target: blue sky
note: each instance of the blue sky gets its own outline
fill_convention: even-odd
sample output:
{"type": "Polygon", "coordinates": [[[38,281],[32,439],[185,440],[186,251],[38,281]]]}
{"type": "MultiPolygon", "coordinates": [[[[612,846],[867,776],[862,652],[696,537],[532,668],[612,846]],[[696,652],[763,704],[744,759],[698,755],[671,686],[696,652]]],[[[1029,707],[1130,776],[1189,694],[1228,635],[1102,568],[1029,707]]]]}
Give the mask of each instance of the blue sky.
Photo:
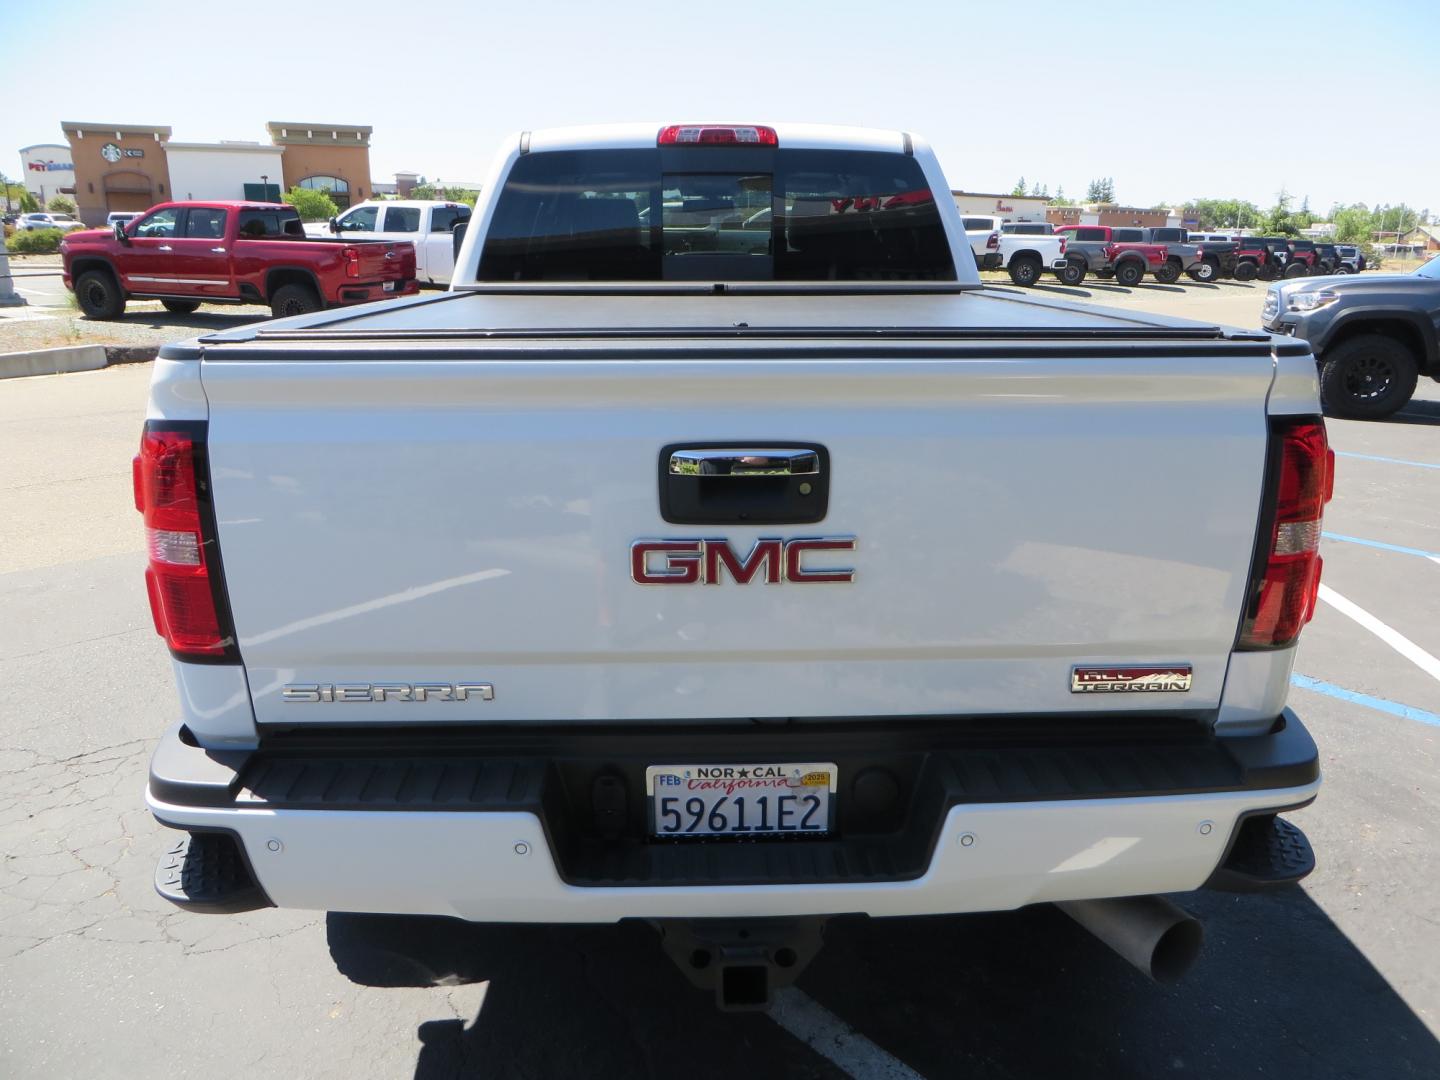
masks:
{"type": "Polygon", "coordinates": [[[911,129],[932,141],[954,188],[1008,191],[1020,175],[1080,197],[1091,177],[1114,176],[1119,200],[1138,204],[1235,195],[1268,206],[1282,186],[1323,212],[1334,201],[1401,201],[1440,212],[1440,54],[1440,0],[1112,3],[817,3],[734,0],[713,6],[547,2],[298,5],[251,16],[243,5],[52,1],[8,7],[1,81],[0,170],[15,177],[20,145],[63,141],[60,120],[170,124],[177,140],[264,139],[267,119],[371,124],[374,179],[408,168],[432,177],[479,179],[500,137],[523,128],[635,119],[803,120],[911,129]]]}

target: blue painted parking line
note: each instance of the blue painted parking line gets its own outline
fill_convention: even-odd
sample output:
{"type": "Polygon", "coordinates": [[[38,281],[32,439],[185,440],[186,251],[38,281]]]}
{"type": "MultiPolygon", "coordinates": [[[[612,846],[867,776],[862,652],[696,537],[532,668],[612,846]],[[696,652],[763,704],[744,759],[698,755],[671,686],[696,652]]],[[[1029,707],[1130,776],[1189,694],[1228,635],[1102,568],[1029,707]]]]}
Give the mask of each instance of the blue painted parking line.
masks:
{"type": "Polygon", "coordinates": [[[1355,459],[1412,466],[1433,469],[1440,469],[1440,463],[1427,463],[1387,457],[1350,452],[1336,451],[1336,456],[1355,459]]]}
{"type": "Polygon", "coordinates": [[[1440,560],[1440,553],[1372,540],[1327,532],[1322,532],[1322,537],[1326,539],[1365,546],[1383,550],[1436,560],[1440,560]]]}
{"type": "Polygon", "coordinates": [[[1440,714],[1373,696],[1348,690],[1330,683],[1294,672],[1291,678],[1291,685],[1330,696],[1395,716],[1420,722],[1431,726],[1440,727],[1440,714]]]}

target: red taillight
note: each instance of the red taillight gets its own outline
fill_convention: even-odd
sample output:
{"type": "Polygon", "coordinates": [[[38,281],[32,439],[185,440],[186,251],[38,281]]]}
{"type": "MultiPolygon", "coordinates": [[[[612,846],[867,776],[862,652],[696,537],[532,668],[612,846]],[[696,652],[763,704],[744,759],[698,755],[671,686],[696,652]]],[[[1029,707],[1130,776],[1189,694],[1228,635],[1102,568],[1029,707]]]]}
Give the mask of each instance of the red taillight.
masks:
{"type": "Polygon", "coordinates": [[[1318,551],[1322,527],[1323,508],[1333,494],[1334,456],[1328,447],[1323,421],[1313,418],[1280,421],[1272,431],[1272,448],[1278,449],[1279,461],[1270,481],[1274,486],[1274,514],[1263,566],[1250,588],[1250,599],[1239,643],[1240,649],[1266,649],[1287,646],[1297,638],[1303,625],[1313,616],[1323,563],[1318,551]]]}
{"type": "Polygon", "coordinates": [[[1060,245],[1059,252],[1062,256],[1065,254],[1067,241],[1065,236],[1063,234],[1060,238],[1060,245]]]}
{"type": "Polygon", "coordinates": [[[755,125],[671,125],[660,129],[656,145],[688,144],[707,145],[741,145],[778,146],[778,136],[773,128],[755,125]]]}
{"type": "Polygon", "coordinates": [[[998,249],[999,245],[999,234],[993,231],[988,238],[986,245],[987,249],[998,249]]]}
{"type": "Polygon", "coordinates": [[[360,276],[360,252],[358,248],[352,247],[345,247],[342,251],[342,255],[346,260],[346,268],[345,272],[348,277],[357,278],[360,276]]]}
{"type": "Polygon", "coordinates": [[[222,630],[212,589],[211,569],[201,522],[203,442],[197,442],[194,424],[170,426],[148,424],[132,466],[136,506],[144,516],[149,563],[145,576],[155,627],[177,657],[225,657],[232,636],[222,630]]]}

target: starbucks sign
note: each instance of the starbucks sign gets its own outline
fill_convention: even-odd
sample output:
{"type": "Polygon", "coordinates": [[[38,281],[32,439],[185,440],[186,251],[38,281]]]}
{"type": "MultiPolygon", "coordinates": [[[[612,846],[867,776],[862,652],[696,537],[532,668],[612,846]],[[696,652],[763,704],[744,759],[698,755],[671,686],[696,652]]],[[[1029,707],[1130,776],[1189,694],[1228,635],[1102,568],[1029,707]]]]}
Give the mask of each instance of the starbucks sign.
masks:
{"type": "Polygon", "coordinates": [[[144,158],[144,149],[122,148],[115,143],[111,142],[103,145],[100,152],[103,159],[113,164],[119,162],[122,158],[144,158]]]}

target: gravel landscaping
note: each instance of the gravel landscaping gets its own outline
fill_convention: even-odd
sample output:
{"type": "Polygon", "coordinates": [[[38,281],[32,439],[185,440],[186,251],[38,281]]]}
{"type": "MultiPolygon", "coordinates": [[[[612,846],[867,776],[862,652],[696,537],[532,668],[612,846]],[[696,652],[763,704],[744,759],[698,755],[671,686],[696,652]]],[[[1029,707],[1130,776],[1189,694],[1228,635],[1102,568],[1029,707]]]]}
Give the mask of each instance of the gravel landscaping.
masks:
{"type": "Polygon", "coordinates": [[[0,354],[63,346],[95,344],[134,347],[156,346],[267,319],[271,316],[266,306],[236,306],[205,309],[186,315],[178,315],[165,311],[159,302],[131,301],[122,319],[108,322],[91,320],[78,312],[62,313],[66,309],[39,309],[33,313],[56,316],[47,318],[25,317],[0,318],[0,354]]]}

